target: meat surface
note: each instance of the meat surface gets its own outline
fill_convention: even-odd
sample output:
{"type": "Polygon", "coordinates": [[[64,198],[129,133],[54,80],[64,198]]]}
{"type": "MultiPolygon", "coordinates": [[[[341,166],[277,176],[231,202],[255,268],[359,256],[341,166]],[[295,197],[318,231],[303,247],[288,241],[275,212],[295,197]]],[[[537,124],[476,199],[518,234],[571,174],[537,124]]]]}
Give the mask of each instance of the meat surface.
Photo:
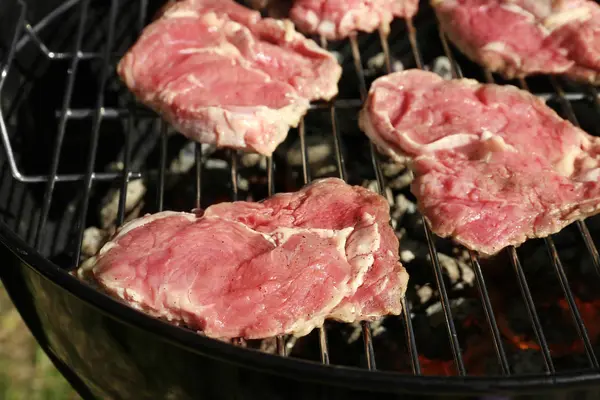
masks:
{"type": "Polygon", "coordinates": [[[389,32],[389,26],[394,18],[411,18],[416,14],[418,7],[418,0],[295,0],[290,11],[290,17],[301,31],[311,34],[318,34],[329,40],[339,40],[348,37],[351,33],[359,31],[372,32],[382,26],[384,32],[389,32]]]}
{"type": "Polygon", "coordinates": [[[600,138],[589,135],[561,118],[534,95],[509,85],[482,84],[468,79],[446,81],[434,73],[416,70],[406,70],[377,79],[373,84],[359,120],[362,129],[382,151],[399,161],[410,160],[415,177],[412,187],[420,208],[435,233],[442,237],[451,237],[471,249],[490,256],[510,245],[518,246],[529,238],[549,236],[574,221],[598,213],[600,206],[600,138]]]}
{"type": "Polygon", "coordinates": [[[592,0],[430,0],[433,6],[443,29],[460,50],[473,60],[494,72],[501,73],[509,78],[538,74],[563,74],[581,82],[600,83],[600,5],[592,0]]]}
{"type": "Polygon", "coordinates": [[[278,194],[259,203],[247,202],[221,203],[195,213],[165,212],[145,216],[124,225],[99,253],[81,266],[78,273],[80,277],[93,281],[110,294],[147,313],[203,332],[208,336],[218,338],[261,338],[282,334],[306,335],[328,317],[344,321],[369,320],[388,314],[399,314],[408,276],[398,259],[398,241],[389,223],[389,206],[384,198],[362,187],[352,186],[335,177],[315,181],[297,192],[278,194]]]}
{"type": "Polygon", "coordinates": [[[341,68],[333,56],[294,30],[292,22],[260,17],[258,13],[229,0],[185,0],[166,5],[154,22],[147,27],[134,45],[119,62],[118,73],[127,86],[141,102],[153,109],[185,136],[199,142],[271,155],[274,150],[286,137],[290,127],[295,127],[308,108],[311,100],[332,98],[337,92],[337,83],[341,75],[341,68]]]}

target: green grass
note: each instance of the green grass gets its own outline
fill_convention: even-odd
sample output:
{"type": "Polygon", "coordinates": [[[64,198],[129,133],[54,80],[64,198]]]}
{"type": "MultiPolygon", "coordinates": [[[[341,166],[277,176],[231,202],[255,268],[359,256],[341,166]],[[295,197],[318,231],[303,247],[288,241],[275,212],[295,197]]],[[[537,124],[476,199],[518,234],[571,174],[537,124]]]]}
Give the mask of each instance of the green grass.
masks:
{"type": "Polygon", "coordinates": [[[8,297],[0,283],[0,400],[63,400],[80,399],[66,381],[54,367],[51,362],[35,341],[8,297]]]}

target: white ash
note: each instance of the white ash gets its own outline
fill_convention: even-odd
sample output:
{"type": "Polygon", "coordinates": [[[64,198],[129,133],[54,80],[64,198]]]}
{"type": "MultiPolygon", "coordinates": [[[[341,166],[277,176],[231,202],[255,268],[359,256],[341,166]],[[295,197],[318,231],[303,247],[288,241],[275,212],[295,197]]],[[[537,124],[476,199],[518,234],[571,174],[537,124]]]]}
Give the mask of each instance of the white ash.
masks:
{"type": "Polygon", "coordinates": [[[442,253],[438,253],[438,258],[441,266],[446,272],[452,283],[456,284],[457,288],[462,288],[462,285],[466,284],[473,287],[474,281],[474,273],[471,266],[461,261],[442,253]]]}
{"type": "Polygon", "coordinates": [[[240,161],[243,166],[248,168],[258,166],[262,169],[266,169],[266,158],[258,153],[245,153],[240,157],[240,161]]]}
{"type": "Polygon", "coordinates": [[[367,70],[373,70],[380,69],[384,68],[386,58],[384,53],[382,52],[381,52],[368,59],[367,64],[367,70]]]}
{"type": "MultiPolygon", "coordinates": [[[[362,186],[368,189],[373,192],[380,194],[378,182],[375,180],[366,180],[368,181],[363,181],[363,182],[362,186]]],[[[393,192],[392,192],[391,188],[387,187],[386,187],[384,196],[390,205],[391,206],[393,206],[394,202],[393,192]]]]}
{"type": "Polygon", "coordinates": [[[107,240],[109,236],[109,232],[107,230],[103,230],[97,227],[93,226],[85,229],[83,239],[81,251],[82,257],[86,259],[96,254],[104,244],[107,240]]]}
{"type": "MultiPolygon", "coordinates": [[[[448,277],[452,289],[462,289],[466,286],[473,286],[475,278],[474,273],[470,265],[462,259],[458,259],[454,257],[438,251],[437,254],[442,272],[448,277]]],[[[403,237],[400,244],[401,250],[401,261],[406,264],[410,263],[414,263],[431,268],[433,267],[427,244],[407,237],[403,237]]]]}
{"type": "MultiPolygon", "coordinates": [[[[179,152],[177,157],[172,161],[169,167],[169,171],[178,174],[183,174],[191,170],[195,163],[195,142],[188,142],[179,152]]],[[[216,147],[213,145],[201,144],[201,162],[205,162],[208,157],[216,151],[216,147]]]]}
{"type": "Polygon", "coordinates": [[[408,199],[407,197],[402,194],[399,194],[395,199],[395,206],[403,212],[406,213],[414,214],[418,212],[418,209],[416,204],[408,199]]]}
{"type": "Polygon", "coordinates": [[[241,176],[238,176],[237,184],[238,188],[239,189],[243,191],[248,191],[249,189],[249,180],[241,176]]]}
{"type": "MultiPolygon", "coordinates": [[[[308,160],[309,165],[320,164],[327,161],[327,160],[333,153],[334,144],[333,143],[333,139],[329,137],[315,136],[305,136],[305,142],[308,160]]],[[[300,140],[296,140],[294,144],[290,148],[287,153],[287,159],[289,164],[296,167],[303,165],[302,150],[300,140]]]]}
{"type": "Polygon", "coordinates": [[[412,171],[406,170],[401,174],[396,176],[388,181],[388,186],[395,190],[401,190],[405,188],[409,187],[413,180],[413,176],[412,171]]]}
{"type": "Polygon", "coordinates": [[[389,178],[397,175],[403,171],[406,170],[406,166],[400,163],[394,162],[383,162],[379,165],[381,165],[381,169],[385,177],[389,178]]]}
{"type": "MultiPolygon", "coordinates": [[[[262,339],[259,346],[260,351],[270,354],[277,354],[277,342],[275,336],[270,338],[262,339]]],[[[297,338],[292,335],[284,338],[284,345],[286,350],[286,354],[290,354],[294,347],[297,342],[297,338]]]]}
{"type": "Polygon", "coordinates": [[[192,168],[195,163],[195,147],[194,143],[190,142],[183,147],[179,153],[178,157],[175,158],[171,163],[169,170],[178,173],[184,173],[188,171],[192,168]]]}
{"type": "Polygon", "coordinates": [[[338,51],[330,51],[330,52],[335,58],[339,64],[343,64],[344,60],[344,58],[342,54],[338,51]]]}
{"type": "Polygon", "coordinates": [[[121,161],[116,161],[109,163],[106,168],[107,170],[108,171],[112,171],[116,172],[121,171],[124,169],[124,163],[121,161]]]}
{"type": "MultiPolygon", "coordinates": [[[[480,314],[480,309],[477,299],[469,299],[461,297],[461,298],[450,300],[450,308],[454,320],[459,321],[469,317],[475,316],[480,314]]],[[[445,316],[441,302],[437,301],[426,309],[426,314],[430,316],[429,321],[432,326],[437,326],[445,324],[445,316]]]]}
{"type": "Polygon", "coordinates": [[[452,79],[452,70],[450,60],[445,56],[440,56],[435,58],[433,62],[432,71],[440,76],[445,79],[452,79]]]}
{"type": "Polygon", "coordinates": [[[401,61],[399,60],[393,60],[392,63],[392,72],[399,72],[404,70],[404,67],[401,61]]]}
{"type": "Polygon", "coordinates": [[[206,160],[205,164],[204,162],[204,167],[209,170],[212,169],[218,170],[227,169],[229,168],[229,164],[228,162],[224,160],[211,158],[211,159],[206,160]]]}
{"type": "Polygon", "coordinates": [[[298,338],[292,335],[291,335],[285,342],[286,353],[289,354],[295,345],[296,343],[298,338]]]}
{"type": "Polygon", "coordinates": [[[409,214],[415,214],[417,211],[417,206],[402,194],[396,195],[396,197],[391,210],[391,215],[392,221],[395,221],[398,225],[402,221],[404,216],[408,213],[409,214]]]}
{"type": "MultiPolygon", "coordinates": [[[[380,52],[368,59],[367,63],[367,67],[365,70],[365,75],[368,76],[376,75],[380,71],[384,70],[386,67],[386,58],[385,53],[380,52]]],[[[390,62],[391,66],[392,72],[398,72],[404,70],[404,67],[401,61],[391,58],[390,62]]]]}
{"type": "Polygon", "coordinates": [[[424,304],[428,302],[432,299],[434,292],[433,288],[429,285],[427,285],[429,284],[417,287],[416,292],[419,298],[421,304],[424,304]]]}
{"type": "Polygon", "coordinates": [[[337,167],[334,165],[327,165],[325,166],[320,168],[316,170],[315,174],[315,178],[318,178],[326,176],[330,176],[332,173],[337,172],[337,167]]]}
{"type": "Polygon", "coordinates": [[[400,253],[400,258],[403,263],[408,263],[413,260],[415,259],[415,255],[412,251],[408,250],[402,250],[400,253]]]}
{"type": "MultiPolygon", "coordinates": [[[[351,344],[355,342],[361,337],[362,333],[362,322],[358,321],[351,324],[350,325],[353,329],[350,335],[347,340],[348,344],[351,344]]],[[[376,320],[369,323],[371,329],[371,333],[372,337],[376,337],[386,331],[385,327],[383,325],[384,318],[380,318],[376,320]]]]}
{"type": "MultiPolygon", "coordinates": [[[[116,223],[121,189],[111,189],[101,202],[102,206],[100,212],[101,228],[105,229],[116,223]]],[[[146,187],[141,179],[136,179],[128,182],[126,189],[125,213],[128,214],[141,202],[146,192],[146,187]]]]}
{"type": "Polygon", "coordinates": [[[277,349],[276,340],[273,336],[273,338],[267,338],[260,341],[260,348],[259,346],[260,351],[270,354],[277,354],[277,349]]]}

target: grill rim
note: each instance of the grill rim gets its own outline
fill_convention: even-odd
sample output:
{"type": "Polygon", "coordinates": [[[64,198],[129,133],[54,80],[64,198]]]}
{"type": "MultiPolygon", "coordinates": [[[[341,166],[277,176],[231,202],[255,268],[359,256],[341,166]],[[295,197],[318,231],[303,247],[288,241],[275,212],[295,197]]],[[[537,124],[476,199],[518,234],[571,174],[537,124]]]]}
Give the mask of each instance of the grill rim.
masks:
{"type": "MultiPolygon", "coordinates": [[[[133,325],[165,340],[173,338],[183,344],[186,349],[198,354],[237,364],[242,367],[251,367],[244,361],[251,361],[256,369],[261,371],[307,381],[314,381],[329,385],[333,384],[352,388],[374,390],[378,392],[423,393],[425,388],[430,393],[487,393],[491,391],[512,393],[518,389],[518,393],[537,392],[545,388],[567,387],[600,382],[600,372],[587,369],[582,372],[571,370],[569,372],[510,376],[492,375],[483,377],[469,376],[424,376],[381,371],[370,371],[366,368],[335,365],[326,365],[313,361],[299,359],[283,360],[280,355],[265,354],[257,350],[242,348],[198,335],[188,330],[148,316],[141,312],[133,309],[105,294],[94,290],[77,279],[56,264],[46,259],[36,250],[16,235],[4,222],[0,221],[0,242],[31,269],[103,313],[128,325],[133,325]],[[208,350],[210,354],[202,352],[202,348],[208,350]]],[[[23,23],[26,6],[23,0],[16,0],[23,8],[18,24],[23,23]]],[[[25,35],[19,42],[23,44],[36,39],[25,35]]],[[[12,176],[24,183],[30,183],[26,176],[12,176]]],[[[76,4],[80,0],[71,0],[64,3],[65,8],[69,8],[68,4],[76,4]]],[[[88,172],[88,179],[98,178],[98,174],[88,172]]],[[[135,178],[130,171],[123,179],[130,180],[135,178]]],[[[16,28],[13,46],[17,41],[20,30],[16,28]]],[[[8,61],[3,67],[3,72],[11,66],[8,61]]],[[[164,168],[161,168],[161,180],[164,181],[164,168]]]]}

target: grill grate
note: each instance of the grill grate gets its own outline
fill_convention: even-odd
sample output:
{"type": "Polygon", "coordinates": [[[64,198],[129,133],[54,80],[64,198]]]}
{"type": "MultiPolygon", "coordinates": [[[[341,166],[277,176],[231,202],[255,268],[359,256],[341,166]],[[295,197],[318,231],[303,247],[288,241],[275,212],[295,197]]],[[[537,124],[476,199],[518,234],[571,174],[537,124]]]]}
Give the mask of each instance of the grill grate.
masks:
{"type": "MultiPolygon", "coordinates": [[[[2,90],[15,55],[27,42],[34,42],[47,60],[69,60],[69,75],[64,91],[63,103],[58,114],[59,124],[48,175],[27,175],[19,168],[1,109],[0,124],[2,138],[12,176],[22,183],[45,183],[43,201],[34,235],[35,247],[40,250],[57,182],[75,182],[83,188],[82,206],[78,211],[77,243],[71,265],[76,266],[79,260],[92,188],[95,182],[120,182],[117,226],[124,222],[127,186],[130,181],[158,173],[157,210],[163,210],[165,201],[165,184],[167,176],[168,133],[166,124],[160,121],[159,160],[159,171],[133,172],[131,164],[132,150],[131,134],[124,137],[123,170],[118,172],[93,172],[98,149],[99,129],[103,120],[120,119],[127,121],[129,131],[133,130],[136,119],[146,117],[158,118],[146,110],[139,109],[132,95],[128,96],[128,106],[124,108],[108,108],[104,106],[104,90],[111,70],[117,57],[113,52],[115,28],[120,2],[116,0],[110,2],[106,41],[102,52],[83,52],[82,45],[91,0],[72,0],[65,3],[32,28],[25,18],[26,5],[20,1],[21,9],[13,41],[0,77],[0,94],[2,90]],[[67,122],[79,119],[91,120],[91,135],[85,173],[58,174],[58,169],[67,122]],[[54,52],[38,37],[38,32],[52,20],[77,6],[79,22],[71,52],[54,52]],[[71,108],[76,76],[81,60],[101,60],[100,81],[94,108],[71,108]]],[[[342,150],[342,137],[336,115],[338,109],[357,109],[368,94],[358,37],[352,36],[349,42],[355,73],[358,79],[360,99],[335,99],[327,103],[313,103],[311,110],[328,110],[330,116],[337,171],[340,178],[347,179],[346,164],[342,150]]],[[[465,364],[433,234],[424,222],[424,227],[433,271],[444,315],[446,328],[456,370],[461,377],[468,374],[465,364]]],[[[599,369],[598,360],[553,239],[549,237],[545,242],[550,259],[563,292],[578,335],[583,344],[590,368],[599,369]]],[[[549,347],[524,270],[515,248],[511,247],[506,252],[513,268],[544,363],[547,375],[556,373],[549,347]]],[[[504,376],[512,374],[478,255],[470,251],[470,261],[474,272],[477,291],[484,311],[500,369],[504,376]]],[[[413,373],[421,376],[422,370],[411,315],[411,302],[404,297],[402,320],[404,324],[406,343],[413,373]]],[[[579,125],[569,99],[585,96],[578,94],[566,94],[558,80],[551,76],[550,81],[555,93],[546,94],[541,97],[558,99],[563,112],[571,122],[579,125]]],[[[362,334],[367,369],[376,371],[376,361],[370,324],[362,322],[362,334]]],[[[202,192],[202,145],[194,144],[195,206],[199,208],[202,192]]],[[[302,175],[305,184],[311,181],[310,161],[307,149],[304,118],[298,128],[301,151],[302,175]]],[[[599,275],[600,271],[600,257],[586,223],[579,220],[577,227],[599,275]]],[[[417,40],[417,32],[412,22],[408,19],[405,24],[415,65],[422,69],[424,64],[417,40]]],[[[238,164],[240,153],[230,150],[232,200],[238,200],[239,175],[238,164]]],[[[370,154],[379,192],[385,196],[386,185],[379,158],[371,142],[370,154]]],[[[463,75],[444,34],[440,32],[441,45],[450,63],[453,77],[459,78],[463,75]]],[[[326,326],[318,330],[321,362],[327,365],[330,361],[326,326]]],[[[387,37],[379,31],[380,44],[384,54],[386,73],[392,71],[391,56],[387,37]]],[[[275,193],[275,160],[267,158],[267,182],[269,195],[275,193]]],[[[148,0],[140,0],[136,32],[140,32],[144,27],[147,15],[148,0]]],[[[286,356],[285,338],[279,336],[276,342],[278,355],[286,356]]],[[[594,100],[595,110],[600,113],[600,102],[596,88],[590,87],[589,91],[594,100]]],[[[488,71],[482,71],[488,82],[494,82],[494,76],[488,71]]],[[[526,80],[520,80],[519,85],[529,91],[526,80]]],[[[329,45],[322,37],[320,43],[325,49],[329,45]]],[[[244,341],[238,340],[234,343],[244,347],[244,341]]]]}

